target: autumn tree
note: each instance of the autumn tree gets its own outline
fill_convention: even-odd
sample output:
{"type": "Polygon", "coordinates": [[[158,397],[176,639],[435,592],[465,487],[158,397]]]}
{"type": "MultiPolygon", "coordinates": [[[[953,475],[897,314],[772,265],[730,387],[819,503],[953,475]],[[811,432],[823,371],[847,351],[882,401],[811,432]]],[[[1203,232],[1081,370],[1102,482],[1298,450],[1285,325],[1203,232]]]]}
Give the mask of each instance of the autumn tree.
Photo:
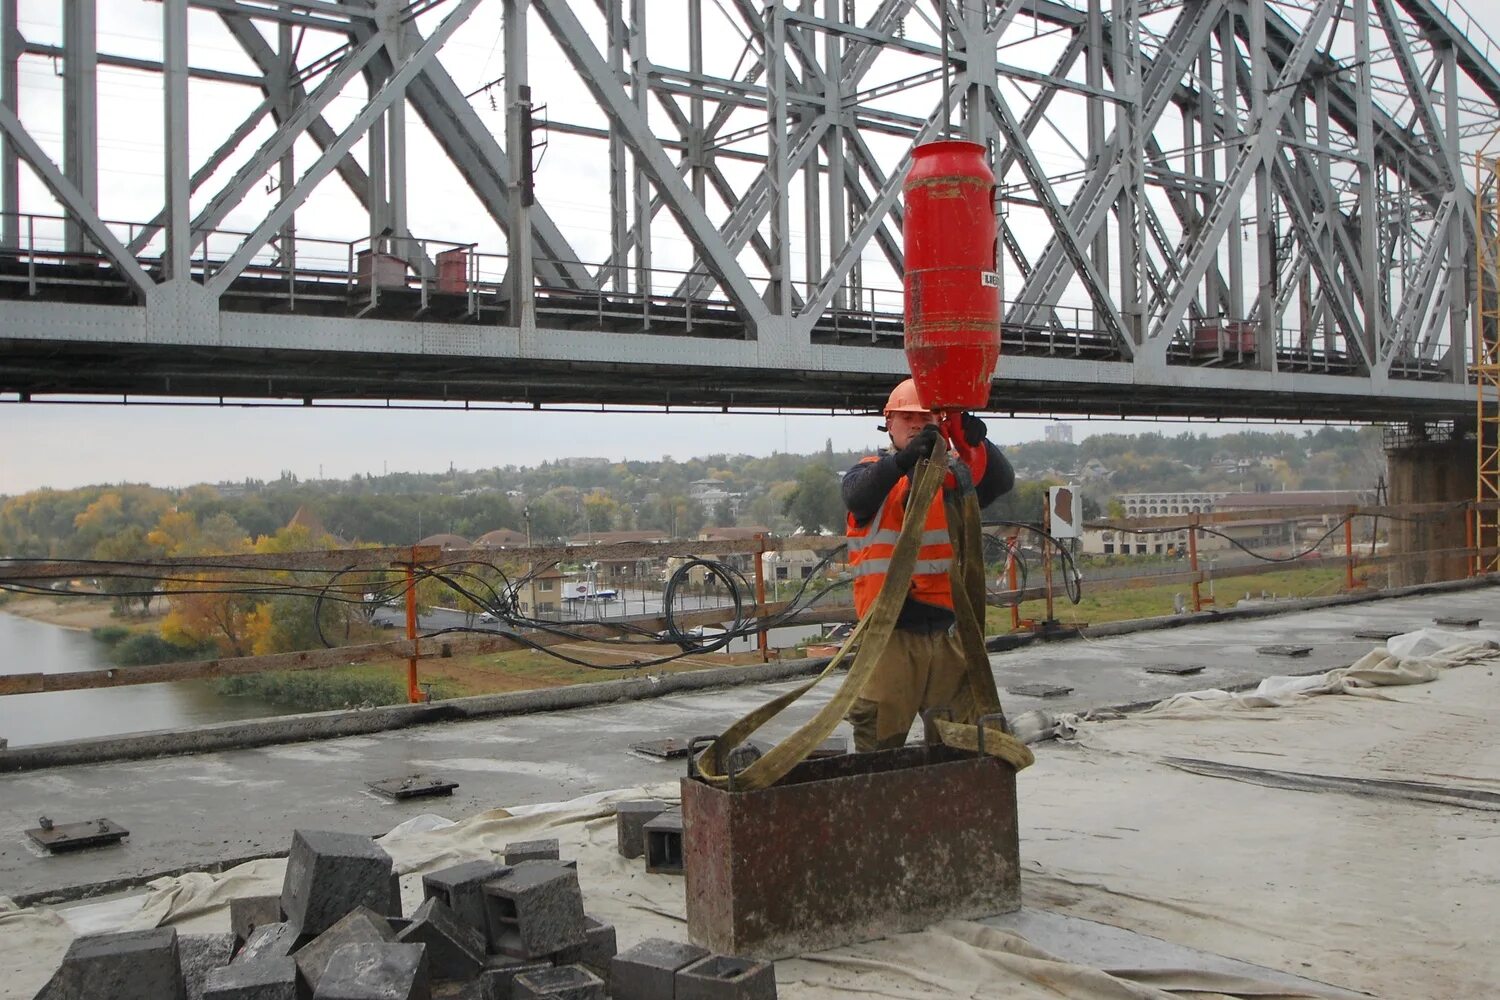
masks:
{"type": "Polygon", "coordinates": [[[824,464],[808,464],[798,473],[795,486],[784,502],[783,511],[797,526],[810,532],[818,532],[825,529],[837,530],[843,527],[845,513],[840,491],[840,481],[837,475],[824,464]]]}

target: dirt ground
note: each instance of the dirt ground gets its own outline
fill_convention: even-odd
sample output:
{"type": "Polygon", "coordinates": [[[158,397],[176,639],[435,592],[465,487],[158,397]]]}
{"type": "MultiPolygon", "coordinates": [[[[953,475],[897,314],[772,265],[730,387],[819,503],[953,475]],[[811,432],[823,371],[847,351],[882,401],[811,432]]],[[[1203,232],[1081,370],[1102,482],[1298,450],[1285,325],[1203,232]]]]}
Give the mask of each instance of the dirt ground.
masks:
{"type": "Polygon", "coordinates": [[[166,603],[161,601],[154,605],[151,615],[143,616],[134,611],[126,617],[116,617],[113,613],[113,601],[108,598],[86,597],[61,598],[41,597],[27,597],[11,600],[0,607],[0,611],[74,630],[86,631],[97,627],[112,626],[134,628],[144,625],[155,626],[166,612],[166,603]]]}

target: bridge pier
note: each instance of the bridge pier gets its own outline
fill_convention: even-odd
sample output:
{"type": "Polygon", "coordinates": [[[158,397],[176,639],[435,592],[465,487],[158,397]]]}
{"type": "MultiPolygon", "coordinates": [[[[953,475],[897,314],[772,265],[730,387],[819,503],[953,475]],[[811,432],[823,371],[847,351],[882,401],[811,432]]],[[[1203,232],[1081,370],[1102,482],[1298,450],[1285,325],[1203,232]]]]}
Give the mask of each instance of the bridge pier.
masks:
{"type": "MultiPolygon", "coordinates": [[[[1454,503],[1453,513],[1423,516],[1418,520],[1394,520],[1389,528],[1390,551],[1393,555],[1434,550],[1459,550],[1468,547],[1467,509],[1458,505],[1475,498],[1477,469],[1472,420],[1456,420],[1452,424],[1417,421],[1388,428],[1385,439],[1391,504],[1454,503]]],[[[1468,576],[1469,555],[1456,552],[1390,566],[1389,586],[1400,587],[1468,576]]]]}

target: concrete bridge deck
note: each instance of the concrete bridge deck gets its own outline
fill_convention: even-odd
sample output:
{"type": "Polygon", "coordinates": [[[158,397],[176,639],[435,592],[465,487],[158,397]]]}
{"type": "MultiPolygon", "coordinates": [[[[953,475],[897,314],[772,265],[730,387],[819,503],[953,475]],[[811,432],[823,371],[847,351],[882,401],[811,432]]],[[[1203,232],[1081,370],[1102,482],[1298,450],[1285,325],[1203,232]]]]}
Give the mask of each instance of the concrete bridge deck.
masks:
{"type": "MultiPolygon", "coordinates": [[[[658,781],[681,773],[681,761],[661,762],[630,751],[636,741],[717,732],[748,710],[795,683],[787,682],[691,692],[570,710],[422,726],[353,737],[155,759],[60,767],[0,775],[0,895],[22,899],[67,898],[169,872],[199,869],[284,851],[294,826],[380,833],[415,815],[431,811],[455,818],[495,807],[563,800],[596,791],[658,781]],[[44,814],[59,822],[108,817],[132,831],[122,845],[57,857],[43,857],[22,833],[44,814]],[[364,782],[418,772],[442,776],[461,783],[453,798],[390,803],[366,790],[364,782]]],[[[1251,685],[1269,675],[1315,672],[1350,663],[1376,643],[1353,635],[1362,630],[1407,631],[1430,626],[1437,615],[1497,618],[1494,585],[1286,613],[1269,618],[1211,622],[1098,638],[1039,643],[991,657],[1009,714],[1031,710],[1074,711],[1147,702],[1186,690],[1251,685]],[[1004,693],[1011,686],[1039,681],[1071,686],[1071,694],[1044,700],[1004,693]],[[1311,655],[1295,659],[1256,653],[1257,646],[1291,642],[1312,645],[1311,655]],[[1164,664],[1202,664],[1202,672],[1187,678],[1147,673],[1145,668],[1164,664]]],[[[837,677],[790,710],[765,735],[779,737],[810,716],[831,692],[837,677]]]]}

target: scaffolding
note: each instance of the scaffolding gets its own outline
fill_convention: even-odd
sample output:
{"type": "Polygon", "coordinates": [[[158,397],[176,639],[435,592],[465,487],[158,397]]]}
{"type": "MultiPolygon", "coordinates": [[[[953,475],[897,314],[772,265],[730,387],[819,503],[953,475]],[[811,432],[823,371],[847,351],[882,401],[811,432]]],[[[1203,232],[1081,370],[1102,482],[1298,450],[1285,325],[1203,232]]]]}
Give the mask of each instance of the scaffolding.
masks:
{"type": "Polygon", "coordinates": [[[1476,503],[1472,515],[1473,574],[1500,571],[1500,153],[1491,152],[1495,139],[1476,156],[1476,248],[1477,278],[1475,287],[1473,375],[1476,386],[1476,452],[1477,466],[1476,503]]]}

